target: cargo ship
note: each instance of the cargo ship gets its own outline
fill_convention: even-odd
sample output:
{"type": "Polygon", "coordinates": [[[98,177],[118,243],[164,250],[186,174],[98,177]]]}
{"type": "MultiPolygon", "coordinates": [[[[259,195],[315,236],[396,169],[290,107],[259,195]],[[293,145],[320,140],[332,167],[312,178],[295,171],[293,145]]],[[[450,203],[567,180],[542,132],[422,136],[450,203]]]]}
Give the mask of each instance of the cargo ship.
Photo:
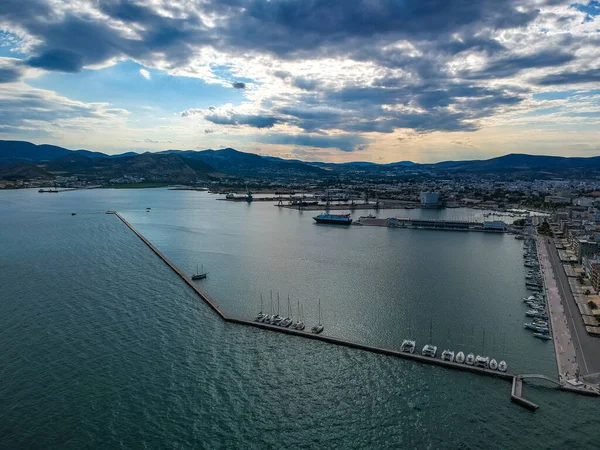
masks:
{"type": "Polygon", "coordinates": [[[323,213],[319,215],[312,218],[318,223],[328,224],[343,225],[351,225],[352,221],[349,214],[335,214],[323,213]]]}

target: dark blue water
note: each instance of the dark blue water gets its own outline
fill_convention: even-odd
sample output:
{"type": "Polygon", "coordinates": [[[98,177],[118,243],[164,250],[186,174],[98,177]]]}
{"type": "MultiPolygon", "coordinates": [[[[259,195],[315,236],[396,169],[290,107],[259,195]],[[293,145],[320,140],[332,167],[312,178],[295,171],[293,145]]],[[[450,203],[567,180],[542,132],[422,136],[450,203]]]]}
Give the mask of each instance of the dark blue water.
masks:
{"type": "MultiPolygon", "coordinates": [[[[596,424],[597,400],[528,385],[524,395],[542,406],[535,415],[509,403],[509,383],[223,323],[116,217],[103,214],[106,209],[117,209],[184,270],[193,271],[198,262],[210,271],[204,286],[228,314],[250,318],[259,307],[259,293],[280,292],[281,308],[287,310],[287,295],[301,299],[308,322],[316,321],[316,300],[321,297],[326,334],[395,348],[409,334],[424,344],[431,330],[439,347],[465,348],[505,357],[514,370],[555,374],[554,349],[523,332],[523,285],[521,244],[510,236],[359,227],[344,229],[312,225],[311,215],[257,203],[249,206],[215,201],[209,194],[161,190],[125,191],[104,190],[42,195],[32,191],[0,191],[0,448],[165,448],[278,448],[293,445],[303,448],[544,448],[595,447],[599,435],[596,424]]],[[[428,214],[441,214],[435,211],[401,211],[428,214]]]]}

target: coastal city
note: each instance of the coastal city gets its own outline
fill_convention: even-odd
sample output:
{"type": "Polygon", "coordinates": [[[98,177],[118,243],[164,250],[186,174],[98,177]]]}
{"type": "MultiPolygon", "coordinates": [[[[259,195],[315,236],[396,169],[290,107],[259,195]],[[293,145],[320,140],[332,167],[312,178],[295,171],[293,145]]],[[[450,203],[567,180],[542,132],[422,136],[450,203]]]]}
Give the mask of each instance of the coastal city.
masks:
{"type": "Polygon", "coordinates": [[[352,0],[7,0],[0,7],[0,450],[49,449],[353,449],[600,449],[600,106],[600,0],[352,0]]]}

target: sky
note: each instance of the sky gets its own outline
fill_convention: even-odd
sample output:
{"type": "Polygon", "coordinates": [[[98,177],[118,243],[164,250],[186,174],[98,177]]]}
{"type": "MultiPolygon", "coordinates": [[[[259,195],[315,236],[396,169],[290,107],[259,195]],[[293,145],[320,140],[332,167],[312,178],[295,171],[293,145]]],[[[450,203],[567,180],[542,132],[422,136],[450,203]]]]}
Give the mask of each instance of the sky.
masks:
{"type": "Polygon", "coordinates": [[[157,0],[138,1],[104,0],[1,0],[0,5],[0,139],[23,140],[110,153],[233,147],[242,151],[309,161],[429,162],[464,159],[483,159],[510,153],[522,153],[573,156],[600,155],[600,1],[522,0],[157,0]]]}

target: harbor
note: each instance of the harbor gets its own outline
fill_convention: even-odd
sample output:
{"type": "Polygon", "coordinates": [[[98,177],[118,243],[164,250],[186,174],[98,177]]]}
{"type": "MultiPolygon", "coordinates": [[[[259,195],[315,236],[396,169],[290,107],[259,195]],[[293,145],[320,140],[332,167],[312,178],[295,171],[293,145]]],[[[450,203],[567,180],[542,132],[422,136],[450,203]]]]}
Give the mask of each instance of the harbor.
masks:
{"type": "MultiPolygon", "coordinates": [[[[184,281],[207,304],[226,322],[244,325],[320,341],[328,343],[372,352],[420,362],[426,364],[442,366],[448,368],[501,379],[512,382],[515,376],[519,376],[524,379],[531,378],[548,378],[540,375],[517,375],[509,371],[505,372],[489,369],[489,359],[487,368],[484,362],[481,367],[449,360],[416,354],[410,352],[363,344],[333,337],[310,331],[305,331],[262,322],[255,320],[249,320],[232,317],[223,313],[214,300],[210,297],[182,271],[176,266],[119,214],[114,211],[107,211],[107,214],[114,214],[132,231],[184,281]]],[[[565,388],[557,382],[553,382],[558,388],[565,388]]],[[[510,397],[514,401],[514,394],[510,397]]]]}

